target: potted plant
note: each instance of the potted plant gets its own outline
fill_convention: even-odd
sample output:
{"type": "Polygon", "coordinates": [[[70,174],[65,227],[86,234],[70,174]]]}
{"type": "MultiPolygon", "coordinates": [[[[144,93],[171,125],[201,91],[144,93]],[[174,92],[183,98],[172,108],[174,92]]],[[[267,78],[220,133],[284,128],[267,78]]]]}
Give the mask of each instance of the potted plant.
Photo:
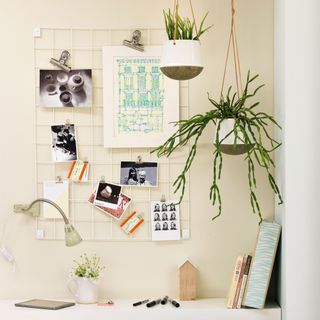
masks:
{"type": "Polygon", "coordinates": [[[249,92],[249,86],[258,76],[250,77],[250,72],[248,72],[245,86],[242,94],[237,97],[237,93],[231,94],[232,87],[230,87],[225,97],[222,94],[219,102],[208,97],[214,108],[204,114],[198,114],[186,120],[181,120],[175,123],[178,128],[176,132],[162,145],[153,151],[159,156],[165,156],[169,157],[177,148],[187,145],[190,141],[191,147],[182,172],[176,179],[174,183],[175,191],[181,190],[180,202],[182,201],[184,194],[186,182],[186,175],[190,168],[196,155],[198,140],[209,123],[213,123],[216,127],[214,142],[215,146],[213,153],[213,178],[209,193],[213,206],[218,204],[218,214],[211,219],[213,220],[222,214],[222,202],[219,185],[223,166],[223,153],[233,153],[232,149],[236,150],[239,146],[241,151],[233,152],[236,154],[245,153],[245,160],[248,166],[248,172],[249,196],[253,212],[258,214],[261,222],[262,218],[261,209],[255,192],[256,186],[255,170],[256,164],[265,170],[269,182],[272,189],[279,199],[279,204],[282,204],[282,198],[278,187],[272,173],[272,169],[275,165],[271,155],[273,151],[282,144],[272,137],[268,131],[268,125],[273,124],[281,128],[274,118],[266,113],[261,111],[256,111],[259,101],[249,105],[249,99],[255,96],[258,91],[263,85],[258,86],[254,91],[249,92]]]}
{"type": "Polygon", "coordinates": [[[192,23],[189,18],[181,18],[178,11],[178,4],[176,4],[173,14],[170,9],[167,12],[163,11],[167,36],[169,41],[165,41],[162,47],[162,54],[160,68],[163,73],[170,78],[176,80],[186,80],[194,78],[202,72],[203,66],[201,56],[201,45],[199,40],[201,35],[205,32],[209,30],[212,26],[205,28],[204,23],[207,16],[208,12],[204,15],[198,30],[194,18],[192,23]]]}
{"type": "Polygon", "coordinates": [[[76,299],[76,303],[86,303],[84,304],[96,303],[98,300],[99,286],[99,280],[101,276],[101,272],[105,267],[100,264],[100,258],[95,255],[93,257],[89,258],[86,253],[80,256],[81,262],[74,261],[76,265],[71,272],[71,277],[67,284],[68,289],[76,299]]]}

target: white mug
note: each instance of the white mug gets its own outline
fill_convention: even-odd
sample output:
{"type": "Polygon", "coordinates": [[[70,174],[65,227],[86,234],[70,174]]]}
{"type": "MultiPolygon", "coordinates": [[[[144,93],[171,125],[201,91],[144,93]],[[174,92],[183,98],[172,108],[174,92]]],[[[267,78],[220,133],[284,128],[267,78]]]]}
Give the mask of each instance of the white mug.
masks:
{"type": "Polygon", "coordinates": [[[75,298],[77,303],[89,304],[98,302],[98,280],[96,280],[84,277],[75,277],[68,280],[67,287],[68,289],[75,298]]]}

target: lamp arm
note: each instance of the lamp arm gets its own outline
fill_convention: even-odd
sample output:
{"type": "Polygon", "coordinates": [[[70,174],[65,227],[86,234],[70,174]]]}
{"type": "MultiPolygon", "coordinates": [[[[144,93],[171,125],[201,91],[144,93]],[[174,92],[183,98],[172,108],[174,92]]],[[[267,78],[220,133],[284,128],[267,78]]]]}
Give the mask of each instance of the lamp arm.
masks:
{"type": "Polygon", "coordinates": [[[35,200],[28,206],[29,207],[23,209],[23,211],[26,211],[30,210],[33,206],[35,204],[39,202],[44,202],[49,204],[56,208],[60,213],[62,216],[64,220],[65,224],[70,224],[70,223],[68,219],[62,209],[54,202],[48,199],[43,198],[39,198],[35,200]]]}

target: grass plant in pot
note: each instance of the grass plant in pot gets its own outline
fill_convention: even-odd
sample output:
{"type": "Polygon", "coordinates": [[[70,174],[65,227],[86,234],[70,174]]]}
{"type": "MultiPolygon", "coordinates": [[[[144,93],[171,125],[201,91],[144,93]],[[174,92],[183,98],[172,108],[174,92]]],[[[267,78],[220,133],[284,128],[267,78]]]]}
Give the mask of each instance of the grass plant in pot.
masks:
{"type": "Polygon", "coordinates": [[[100,264],[100,258],[95,255],[90,258],[85,254],[80,256],[81,262],[74,261],[76,265],[71,272],[71,276],[67,284],[68,289],[75,298],[77,303],[88,304],[98,303],[99,293],[99,280],[101,277],[101,273],[105,267],[100,264]]]}
{"type": "Polygon", "coordinates": [[[175,1],[174,10],[163,11],[167,36],[168,36],[168,40],[163,43],[160,69],[168,77],[175,80],[189,80],[199,75],[203,69],[201,54],[201,45],[199,40],[202,34],[209,30],[213,26],[204,27],[204,23],[208,14],[207,12],[202,20],[198,30],[195,20],[191,0],[190,2],[193,18],[192,22],[188,17],[182,18],[179,14],[179,6],[178,1],[175,1]]]}

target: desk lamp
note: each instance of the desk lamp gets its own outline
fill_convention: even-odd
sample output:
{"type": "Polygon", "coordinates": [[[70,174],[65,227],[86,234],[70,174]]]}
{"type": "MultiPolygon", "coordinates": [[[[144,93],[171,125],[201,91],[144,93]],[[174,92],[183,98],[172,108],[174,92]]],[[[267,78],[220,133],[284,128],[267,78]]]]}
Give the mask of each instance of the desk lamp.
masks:
{"type": "Polygon", "coordinates": [[[40,213],[39,214],[39,209],[33,210],[31,211],[32,208],[36,203],[43,202],[47,203],[51,205],[57,209],[62,216],[64,220],[65,224],[64,231],[65,229],[65,240],[66,246],[70,247],[79,244],[82,240],[81,236],[79,234],[76,230],[73,225],[71,225],[68,219],[62,209],[54,202],[48,199],[42,198],[40,198],[35,200],[29,205],[24,205],[18,204],[14,205],[14,212],[19,213],[32,213],[34,217],[39,217],[40,213]]]}

